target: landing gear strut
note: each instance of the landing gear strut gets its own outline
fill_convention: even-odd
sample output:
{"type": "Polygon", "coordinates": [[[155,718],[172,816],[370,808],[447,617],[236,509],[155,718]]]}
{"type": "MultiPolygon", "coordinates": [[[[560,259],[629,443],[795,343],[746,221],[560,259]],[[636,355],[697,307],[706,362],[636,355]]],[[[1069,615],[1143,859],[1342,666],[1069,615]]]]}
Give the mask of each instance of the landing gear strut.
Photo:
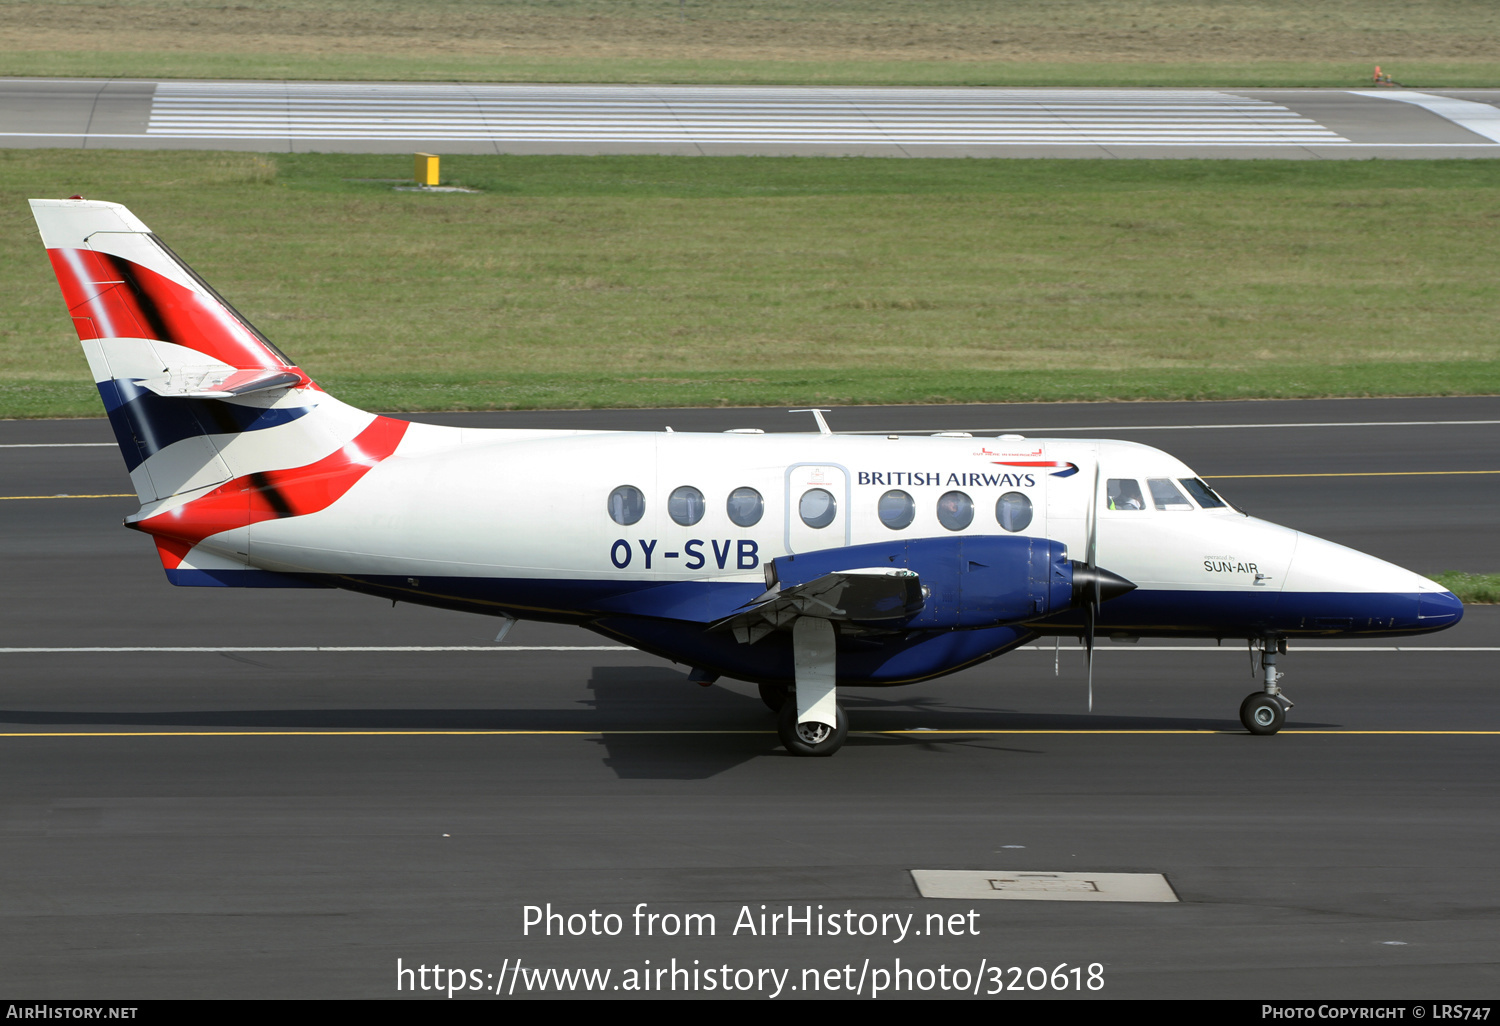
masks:
{"type": "Polygon", "coordinates": [[[1278,684],[1283,675],[1276,670],[1277,657],[1286,650],[1286,640],[1273,637],[1260,638],[1260,650],[1264,684],[1263,690],[1247,696],[1240,708],[1240,718],[1242,723],[1252,735],[1271,735],[1277,733],[1284,724],[1286,711],[1294,705],[1281,691],[1278,684]]]}
{"type": "Polygon", "coordinates": [[[788,753],[799,756],[830,756],[841,747],[847,735],[848,725],[846,714],[836,701],[836,638],[833,625],[827,620],[804,616],[793,622],[793,643],[796,683],[778,713],[778,735],[788,753]]]}

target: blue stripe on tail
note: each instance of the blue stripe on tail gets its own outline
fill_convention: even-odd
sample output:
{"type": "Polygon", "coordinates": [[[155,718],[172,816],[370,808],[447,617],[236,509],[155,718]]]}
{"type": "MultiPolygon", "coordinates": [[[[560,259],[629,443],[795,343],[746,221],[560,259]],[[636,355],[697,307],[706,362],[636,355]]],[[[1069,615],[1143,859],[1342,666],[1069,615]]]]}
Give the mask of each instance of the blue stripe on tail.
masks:
{"type": "Polygon", "coordinates": [[[278,409],[257,408],[215,399],[163,397],[138,386],[135,379],[116,379],[99,383],[98,387],[128,470],[133,470],[148,457],[177,441],[202,435],[231,434],[270,428],[294,421],[312,410],[313,406],[278,409]]]}

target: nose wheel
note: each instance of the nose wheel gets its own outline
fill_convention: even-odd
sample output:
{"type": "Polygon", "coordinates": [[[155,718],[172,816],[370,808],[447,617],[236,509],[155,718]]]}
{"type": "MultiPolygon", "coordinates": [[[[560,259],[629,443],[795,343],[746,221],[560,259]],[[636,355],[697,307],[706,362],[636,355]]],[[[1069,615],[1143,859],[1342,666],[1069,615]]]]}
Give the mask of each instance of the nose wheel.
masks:
{"type": "Polygon", "coordinates": [[[1278,683],[1283,675],[1276,670],[1277,656],[1285,651],[1286,640],[1268,637],[1260,639],[1261,666],[1263,673],[1263,690],[1247,696],[1240,707],[1240,719],[1246,730],[1255,735],[1271,735],[1277,733],[1284,725],[1286,712],[1294,705],[1281,691],[1278,683]]]}
{"type": "Polygon", "coordinates": [[[1285,708],[1276,697],[1259,692],[1247,696],[1240,708],[1240,718],[1242,723],[1251,734],[1262,735],[1269,735],[1277,733],[1285,722],[1285,708]]]}

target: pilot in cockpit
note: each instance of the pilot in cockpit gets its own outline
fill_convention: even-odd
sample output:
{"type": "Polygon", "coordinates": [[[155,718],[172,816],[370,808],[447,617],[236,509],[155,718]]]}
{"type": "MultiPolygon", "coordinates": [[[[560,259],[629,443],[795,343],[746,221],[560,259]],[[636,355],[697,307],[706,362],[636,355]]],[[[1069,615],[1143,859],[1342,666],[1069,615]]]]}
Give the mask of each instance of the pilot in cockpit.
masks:
{"type": "Polygon", "coordinates": [[[1133,479],[1107,479],[1107,508],[1111,510],[1141,510],[1145,508],[1143,497],[1138,482],[1133,479]]]}

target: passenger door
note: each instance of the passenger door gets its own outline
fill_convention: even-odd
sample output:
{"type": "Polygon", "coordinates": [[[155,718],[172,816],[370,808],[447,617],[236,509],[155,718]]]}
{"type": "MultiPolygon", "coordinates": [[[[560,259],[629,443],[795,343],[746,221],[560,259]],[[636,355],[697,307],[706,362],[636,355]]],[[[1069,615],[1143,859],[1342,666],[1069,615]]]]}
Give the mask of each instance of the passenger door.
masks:
{"type": "Polygon", "coordinates": [[[799,463],[788,467],[785,473],[785,547],[788,553],[806,552],[849,545],[852,537],[850,515],[851,493],[849,472],[841,464],[799,463]]]}

